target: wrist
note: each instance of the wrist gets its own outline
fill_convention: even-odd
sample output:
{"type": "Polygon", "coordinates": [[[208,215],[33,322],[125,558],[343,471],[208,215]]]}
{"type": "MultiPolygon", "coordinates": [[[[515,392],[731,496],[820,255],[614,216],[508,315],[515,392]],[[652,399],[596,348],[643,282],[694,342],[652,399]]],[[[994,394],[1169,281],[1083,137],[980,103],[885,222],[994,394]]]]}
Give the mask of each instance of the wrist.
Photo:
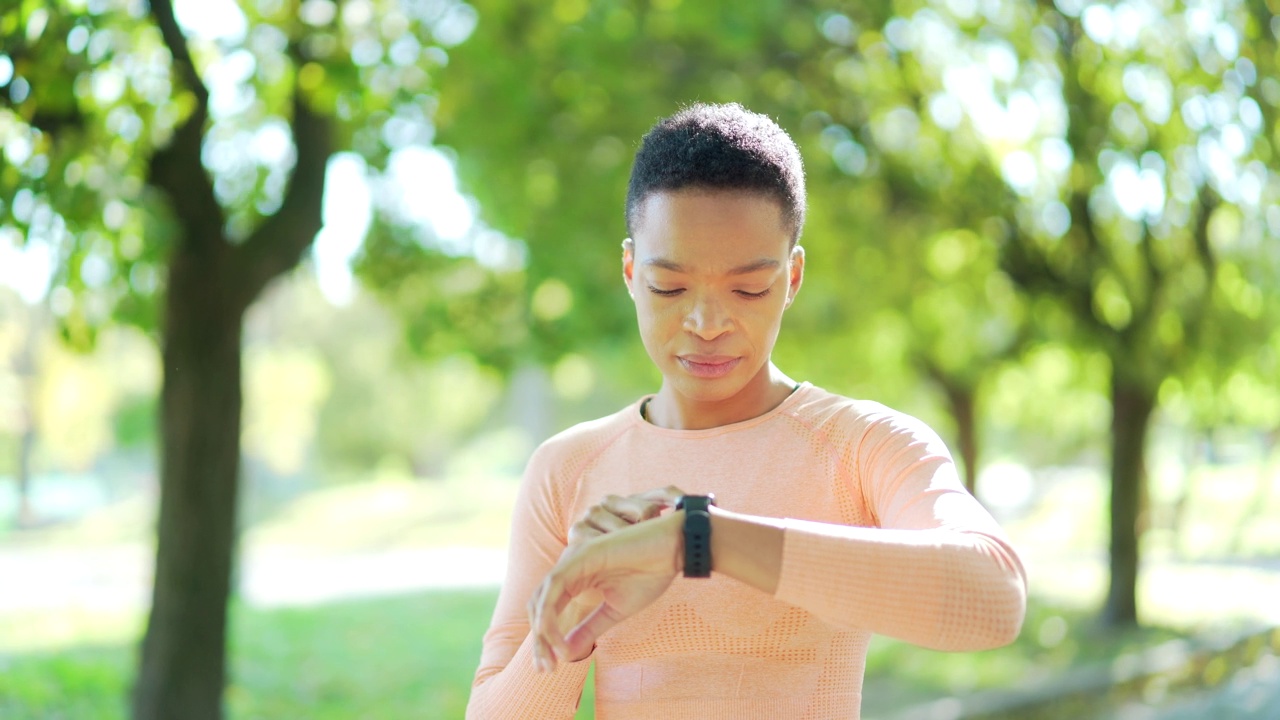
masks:
{"type": "Polygon", "coordinates": [[[710,509],[715,506],[715,496],[709,493],[705,495],[683,495],[676,505],[677,510],[684,510],[684,519],[682,537],[684,545],[683,560],[683,576],[687,578],[696,578],[703,579],[711,577],[713,566],[713,558],[711,546],[711,534],[712,530],[710,509]]]}
{"type": "Polygon", "coordinates": [[[709,509],[711,517],[711,547],[715,572],[731,577],[772,595],[776,590],[780,575],[785,526],[783,520],[741,514],[713,506],[709,509]]]}
{"type": "Polygon", "coordinates": [[[673,538],[672,556],[673,560],[673,572],[677,575],[682,575],[684,568],[685,551],[683,530],[685,522],[685,511],[681,509],[673,511],[659,518],[658,521],[667,523],[669,537],[673,538]]]}

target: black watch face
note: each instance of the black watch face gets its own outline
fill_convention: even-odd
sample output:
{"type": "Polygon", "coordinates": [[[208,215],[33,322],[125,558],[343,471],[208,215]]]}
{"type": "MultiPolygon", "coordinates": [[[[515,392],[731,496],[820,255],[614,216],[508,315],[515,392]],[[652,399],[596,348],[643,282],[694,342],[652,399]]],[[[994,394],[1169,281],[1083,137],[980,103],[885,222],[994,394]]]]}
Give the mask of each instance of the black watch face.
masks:
{"type": "Polygon", "coordinates": [[[694,495],[690,495],[682,496],[678,501],[676,507],[677,510],[691,507],[694,511],[703,510],[710,506],[715,505],[714,496],[712,493],[704,496],[694,495]]]}

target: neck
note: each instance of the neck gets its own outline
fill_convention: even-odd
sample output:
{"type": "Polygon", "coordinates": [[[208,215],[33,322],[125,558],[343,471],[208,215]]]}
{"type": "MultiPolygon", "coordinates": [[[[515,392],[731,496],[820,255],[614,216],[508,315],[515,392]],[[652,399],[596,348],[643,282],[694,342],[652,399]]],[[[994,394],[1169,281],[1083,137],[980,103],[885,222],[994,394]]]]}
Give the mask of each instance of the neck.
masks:
{"type": "Polygon", "coordinates": [[[650,423],[667,429],[694,430],[718,427],[748,420],[770,412],[785,400],[799,385],[770,362],[766,364],[749,383],[733,396],[718,400],[701,400],[683,395],[666,382],[644,409],[645,415],[650,423]]]}

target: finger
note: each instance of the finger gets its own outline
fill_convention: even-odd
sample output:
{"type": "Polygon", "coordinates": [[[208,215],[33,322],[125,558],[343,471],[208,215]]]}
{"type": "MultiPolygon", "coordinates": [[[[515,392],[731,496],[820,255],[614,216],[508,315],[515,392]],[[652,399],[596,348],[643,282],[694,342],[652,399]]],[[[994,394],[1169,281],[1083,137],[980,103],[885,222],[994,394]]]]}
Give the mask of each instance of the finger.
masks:
{"type": "Polygon", "coordinates": [[[553,575],[548,575],[535,591],[528,604],[530,632],[533,638],[535,665],[539,671],[554,671],[557,656],[567,657],[559,621],[559,617],[572,599],[572,595],[561,590],[553,575]]]}
{"type": "Polygon", "coordinates": [[[533,645],[533,660],[535,668],[538,672],[549,672],[555,669],[556,663],[556,653],[551,644],[551,640],[541,633],[535,630],[531,630],[531,641],[533,645]]]}
{"type": "Polygon", "coordinates": [[[567,539],[569,545],[581,543],[603,534],[601,529],[591,524],[589,514],[571,525],[567,539]]]}
{"type": "Polygon", "coordinates": [[[527,604],[527,611],[530,637],[532,644],[534,667],[539,672],[547,671],[547,661],[549,657],[549,653],[544,641],[538,633],[540,605],[540,598],[546,584],[544,580],[535,590],[527,604]]]}
{"type": "Polygon", "coordinates": [[[530,619],[530,630],[536,640],[545,645],[542,657],[546,670],[554,669],[557,659],[566,659],[571,657],[558,619],[573,598],[573,593],[568,592],[553,571],[543,583],[533,601],[530,619]]]}
{"type": "Polygon", "coordinates": [[[545,640],[540,640],[538,644],[540,648],[540,660],[537,667],[540,672],[551,672],[556,669],[557,663],[555,654],[549,643],[545,640]]]}
{"type": "Polygon", "coordinates": [[[580,520],[571,525],[567,540],[570,545],[584,542],[600,535],[628,527],[632,523],[611,513],[600,505],[596,505],[589,509],[580,520]]]}
{"type": "Polygon", "coordinates": [[[597,507],[608,512],[630,524],[646,519],[646,515],[652,503],[636,496],[625,497],[616,495],[609,495],[597,507]]]}
{"type": "Polygon", "coordinates": [[[616,496],[610,496],[600,505],[633,524],[658,517],[664,508],[672,507],[681,494],[677,488],[670,487],[624,497],[616,496]]]}
{"type": "Polygon", "coordinates": [[[537,672],[546,672],[546,659],[547,655],[544,644],[539,638],[533,637],[531,641],[533,649],[533,661],[534,667],[537,672]]]}
{"type": "Polygon", "coordinates": [[[638,494],[635,497],[648,502],[659,503],[666,507],[674,507],[680,498],[687,493],[675,485],[670,485],[665,487],[655,489],[638,494]]]}
{"type": "Polygon", "coordinates": [[[667,503],[665,499],[648,497],[644,494],[639,494],[621,498],[615,505],[607,505],[608,508],[632,524],[658,517],[667,503]]]}
{"type": "Polygon", "coordinates": [[[602,603],[565,636],[566,645],[570,653],[567,658],[581,658],[586,656],[602,634],[623,620],[608,603],[602,603]]]}
{"type": "Polygon", "coordinates": [[[644,509],[640,517],[637,522],[648,520],[658,517],[666,506],[664,503],[652,502],[644,504],[644,509]]]}
{"type": "Polygon", "coordinates": [[[592,508],[586,519],[589,525],[603,533],[608,533],[624,529],[635,522],[626,518],[606,507],[598,505],[592,508]]]}
{"type": "Polygon", "coordinates": [[[571,528],[566,542],[570,545],[581,543],[603,534],[599,529],[592,526],[585,522],[575,523],[571,528]]]}

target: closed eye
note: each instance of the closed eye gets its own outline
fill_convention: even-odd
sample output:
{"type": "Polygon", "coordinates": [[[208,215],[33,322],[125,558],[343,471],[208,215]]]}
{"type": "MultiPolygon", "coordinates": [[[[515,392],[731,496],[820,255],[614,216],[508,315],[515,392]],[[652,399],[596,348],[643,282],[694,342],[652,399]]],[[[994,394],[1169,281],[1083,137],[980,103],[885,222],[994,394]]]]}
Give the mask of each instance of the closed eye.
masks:
{"type": "Polygon", "coordinates": [[[770,294],[772,288],[768,288],[760,292],[755,293],[742,290],[734,291],[741,297],[752,299],[760,299],[765,297],[770,294]]]}
{"type": "Polygon", "coordinates": [[[679,288],[667,290],[660,289],[651,285],[647,287],[652,293],[661,296],[668,297],[675,296],[683,292],[684,288],[679,288]]]}

